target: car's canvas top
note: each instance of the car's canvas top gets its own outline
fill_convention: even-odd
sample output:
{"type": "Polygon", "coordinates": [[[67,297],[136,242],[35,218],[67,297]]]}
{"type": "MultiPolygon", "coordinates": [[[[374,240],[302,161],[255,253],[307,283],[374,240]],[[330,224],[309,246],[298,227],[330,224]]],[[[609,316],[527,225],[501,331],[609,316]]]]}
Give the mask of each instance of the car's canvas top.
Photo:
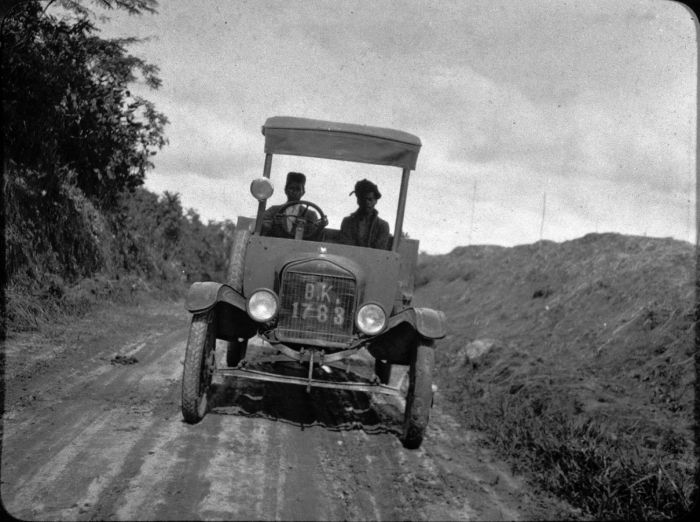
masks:
{"type": "Polygon", "coordinates": [[[316,157],[374,164],[396,166],[413,170],[422,144],[417,136],[405,132],[392,129],[302,118],[277,116],[268,118],[262,129],[265,138],[265,153],[316,157]]]}

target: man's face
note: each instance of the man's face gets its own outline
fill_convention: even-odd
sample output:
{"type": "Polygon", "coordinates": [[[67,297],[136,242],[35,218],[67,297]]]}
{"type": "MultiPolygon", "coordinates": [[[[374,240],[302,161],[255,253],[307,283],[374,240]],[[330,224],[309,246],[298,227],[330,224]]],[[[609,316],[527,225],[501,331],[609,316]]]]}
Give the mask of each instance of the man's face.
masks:
{"type": "Polygon", "coordinates": [[[285,193],[289,201],[299,201],[305,193],[304,184],[297,182],[291,182],[286,185],[285,189],[285,193]]]}
{"type": "Polygon", "coordinates": [[[376,196],[373,192],[369,192],[361,195],[357,195],[357,202],[359,209],[365,212],[371,211],[375,207],[377,200],[376,196]]]}

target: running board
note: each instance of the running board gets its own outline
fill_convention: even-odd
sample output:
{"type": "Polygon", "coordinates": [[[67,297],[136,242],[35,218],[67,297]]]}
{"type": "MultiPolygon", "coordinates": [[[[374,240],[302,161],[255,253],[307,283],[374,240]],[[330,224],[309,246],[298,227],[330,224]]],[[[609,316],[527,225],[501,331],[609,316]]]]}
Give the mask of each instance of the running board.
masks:
{"type": "Polygon", "coordinates": [[[339,389],[372,393],[378,393],[400,397],[404,397],[398,388],[394,388],[386,385],[354,382],[332,382],[298,377],[288,376],[255,370],[236,368],[220,368],[215,371],[215,374],[230,377],[238,377],[271,382],[277,382],[324,388],[339,389]]]}

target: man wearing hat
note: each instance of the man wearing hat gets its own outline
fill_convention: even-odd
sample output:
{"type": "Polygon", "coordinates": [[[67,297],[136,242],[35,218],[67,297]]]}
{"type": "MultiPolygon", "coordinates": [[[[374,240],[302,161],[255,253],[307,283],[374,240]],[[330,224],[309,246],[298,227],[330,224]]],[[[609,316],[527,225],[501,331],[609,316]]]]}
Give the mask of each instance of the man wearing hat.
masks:
{"type": "Polygon", "coordinates": [[[389,249],[389,224],[385,221],[378,217],[378,211],[374,208],[377,200],[381,198],[377,185],[366,179],[357,182],[351,195],[355,193],[358,207],[357,211],[344,218],[341,224],[340,239],[342,243],[358,246],[380,249],[389,249]]]}
{"type": "MultiPolygon", "coordinates": [[[[291,205],[283,212],[290,217],[273,219],[283,205],[273,205],[268,208],[263,215],[263,221],[261,235],[268,236],[286,238],[293,238],[297,221],[294,217],[299,216],[304,217],[308,223],[315,223],[319,221],[319,217],[314,210],[303,205],[291,205]]],[[[300,201],[305,193],[305,186],[306,178],[304,174],[299,172],[288,172],[284,191],[288,202],[300,201]]]]}

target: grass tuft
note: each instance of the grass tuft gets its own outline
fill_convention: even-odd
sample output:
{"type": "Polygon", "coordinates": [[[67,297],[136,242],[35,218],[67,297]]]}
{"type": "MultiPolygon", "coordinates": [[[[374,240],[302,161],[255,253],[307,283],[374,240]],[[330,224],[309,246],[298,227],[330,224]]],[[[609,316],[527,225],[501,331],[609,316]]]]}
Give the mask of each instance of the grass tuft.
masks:
{"type": "Polygon", "coordinates": [[[596,519],[605,520],[676,519],[690,512],[696,493],[692,466],[661,448],[644,451],[637,442],[644,439],[647,433],[642,424],[615,426],[583,414],[572,416],[571,410],[558,399],[503,394],[489,397],[488,402],[481,402],[473,414],[473,427],[488,432],[490,443],[498,452],[513,459],[517,471],[528,471],[540,487],[557,495],[596,519]]]}

